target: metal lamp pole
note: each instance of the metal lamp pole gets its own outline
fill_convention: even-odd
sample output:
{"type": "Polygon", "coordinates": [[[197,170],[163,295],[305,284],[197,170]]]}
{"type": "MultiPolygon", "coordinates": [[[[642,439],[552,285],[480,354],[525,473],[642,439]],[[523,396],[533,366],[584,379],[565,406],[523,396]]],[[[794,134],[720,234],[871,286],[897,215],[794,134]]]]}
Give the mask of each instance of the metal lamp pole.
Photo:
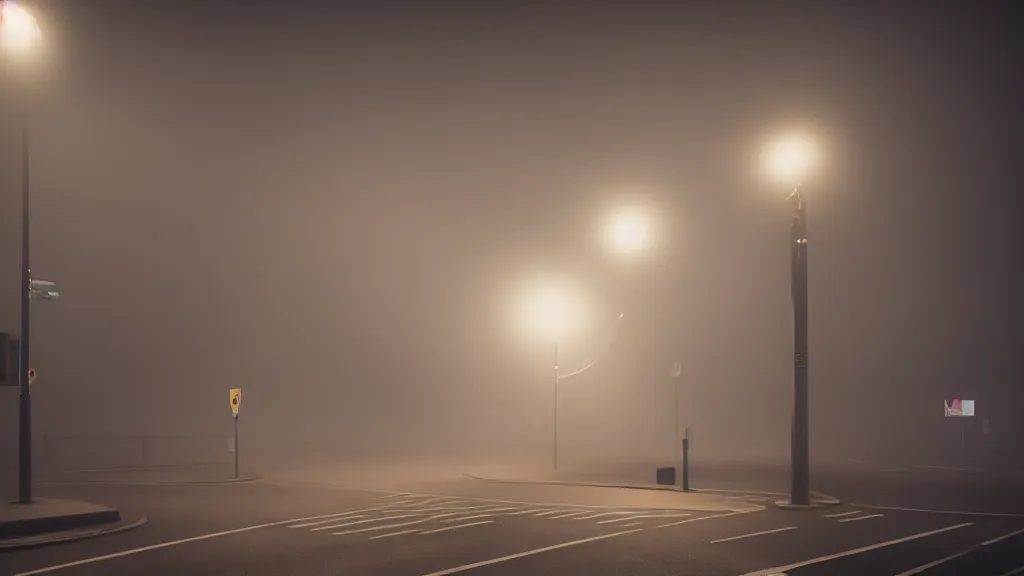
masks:
{"type": "Polygon", "coordinates": [[[792,208],[791,237],[791,287],[794,317],[794,377],[791,452],[791,488],[790,503],[794,505],[809,505],[810,501],[808,372],[808,278],[806,205],[798,185],[788,198],[792,208]]]}
{"type": "Polygon", "coordinates": [[[553,423],[553,466],[556,471],[558,468],[558,406],[559,362],[558,358],[559,346],[556,339],[554,346],[554,378],[553,382],[554,386],[553,394],[554,398],[553,423]]]}
{"type": "Polygon", "coordinates": [[[23,119],[21,144],[22,164],[22,239],[21,243],[22,255],[20,308],[20,362],[19,367],[20,389],[19,414],[19,503],[28,504],[32,502],[32,446],[31,401],[29,374],[31,274],[30,263],[30,174],[29,115],[25,111],[23,119]]]}

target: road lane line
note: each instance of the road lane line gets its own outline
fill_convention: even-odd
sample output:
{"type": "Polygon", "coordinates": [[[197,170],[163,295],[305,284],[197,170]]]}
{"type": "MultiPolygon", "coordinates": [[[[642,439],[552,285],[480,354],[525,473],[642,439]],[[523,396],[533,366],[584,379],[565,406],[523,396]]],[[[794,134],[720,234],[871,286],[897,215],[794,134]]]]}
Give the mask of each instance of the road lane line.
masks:
{"type": "Polygon", "coordinates": [[[636,514],[623,518],[618,518],[600,521],[596,524],[603,524],[615,522],[625,521],[643,518],[671,518],[688,517],[692,514],[684,513],[679,514],[656,514],[636,515],[636,514]]]}
{"type": "Polygon", "coordinates": [[[340,517],[332,518],[324,520],[297,524],[287,526],[287,528],[293,529],[302,528],[324,524],[331,522],[348,520],[361,518],[365,518],[366,515],[348,515],[340,517]]]}
{"type": "Polygon", "coordinates": [[[490,520],[485,520],[487,521],[482,521],[465,524],[450,526],[442,528],[434,529],[425,531],[421,531],[420,534],[432,534],[464,528],[473,526],[489,524],[494,522],[490,520]]]}
{"type": "Polygon", "coordinates": [[[965,516],[1001,517],[1024,518],[1024,513],[977,512],[948,510],[942,510],[915,508],[888,506],[884,506],[865,504],[856,504],[850,503],[851,506],[876,510],[891,510],[898,511],[956,515],[965,516]]]}
{"type": "Polygon", "coordinates": [[[464,565],[453,568],[430,573],[422,576],[444,576],[476,568],[495,564],[550,551],[620,536],[637,532],[642,530],[640,527],[635,529],[608,534],[559,544],[483,561],[464,565]]]}
{"type": "Polygon", "coordinates": [[[838,520],[838,522],[842,523],[858,521],[875,518],[883,517],[885,515],[880,513],[878,514],[874,514],[842,519],[838,520]]]}
{"type": "Polygon", "coordinates": [[[546,516],[550,514],[557,514],[566,511],[563,509],[559,510],[552,510],[541,512],[534,515],[537,517],[541,517],[546,516]]]}
{"type": "Polygon", "coordinates": [[[79,560],[66,563],[32,570],[15,574],[12,576],[33,576],[64,569],[99,562],[149,551],[188,543],[236,534],[270,527],[281,526],[304,521],[341,516],[352,512],[345,512],[297,518],[255,525],[218,532],[150,545],[118,552],[79,560]]]}
{"type": "Polygon", "coordinates": [[[406,497],[413,496],[413,494],[405,493],[393,493],[381,496],[376,499],[387,499],[399,497],[406,497]]]}
{"type": "Polygon", "coordinates": [[[847,516],[850,516],[862,513],[859,509],[854,511],[845,512],[841,513],[824,515],[825,518],[839,518],[847,516]]]}
{"type": "Polygon", "coordinates": [[[899,544],[934,535],[974,525],[968,522],[912,535],[849,550],[829,555],[813,558],[789,565],[773,567],[746,573],[740,576],[763,576],[775,573],[790,571],[807,566],[869,551],[899,544]]]}
{"type": "Polygon", "coordinates": [[[423,514],[406,514],[402,515],[372,518],[339,524],[335,524],[313,528],[309,531],[319,531],[328,530],[355,525],[379,522],[383,521],[421,516],[423,514]]]}
{"type": "Polygon", "coordinates": [[[563,514],[556,516],[551,516],[547,518],[551,519],[556,519],[569,518],[582,515],[589,514],[589,511],[584,511],[582,512],[572,512],[567,514],[563,514]]]}
{"type": "Polygon", "coordinates": [[[991,539],[974,546],[967,548],[956,553],[898,574],[895,576],[911,576],[919,574],[927,570],[976,551],[982,547],[990,545],[1024,533],[1024,529],[1020,529],[991,539]]]}
{"type": "Polygon", "coordinates": [[[486,514],[479,514],[470,516],[466,516],[455,518],[450,518],[441,520],[442,523],[446,523],[463,521],[467,520],[480,518],[491,517],[495,515],[494,513],[488,513],[486,514]]]}
{"type": "Polygon", "coordinates": [[[797,529],[796,525],[788,527],[762,531],[753,533],[724,538],[710,541],[710,544],[728,542],[753,537],[777,533],[797,529]]]}
{"type": "Polygon", "coordinates": [[[512,516],[522,515],[540,512],[547,511],[547,509],[542,508],[540,509],[531,509],[513,512],[506,514],[512,516]]]}
{"type": "Polygon", "coordinates": [[[641,522],[632,522],[634,523],[622,524],[617,527],[630,527],[640,525],[643,523],[641,522]]]}
{"type": "Polygon", "coordinates": [[[1019,567],[1011,570],[999,576],[1016,576],[1024,573],[1024,565],[1019,567]]]}
{"type": "Polygon", "coordinates": [[[390,533],[374,536],[372,536],[368,539],[378,539],[407,534],[419,532],[419,529],[409,529],[411,530],[406,530],[390,533]]]}
{"type": "Polygon", "coordinates": [[[614,515],[626,516],[635,514],[639,511],[634,510],[632,511],[625,511],[607,512],[595,514],[579,517],[574,518],[574,520],[587,520],[602,517],[614,515]]]}
{"type": "Polygon", "coordinates": [[[1011,538],[1024,533],[1024,529],[1020,529],[986,541],[982,542],[979,546],[986,546],[997,543],[1006,539],[1011,538]]]}
{"type": "Polygon", "coordinates": [[[656,528],[663,528],[675,526],[683,524],[706,520],[714,519],[752,513],[762,511],[764,510],[751,510],[749,511],[744,511],[732,512],[721,514],[716,514],[694,518],[691,518],[666,524],[656,526],[656,528]]]}

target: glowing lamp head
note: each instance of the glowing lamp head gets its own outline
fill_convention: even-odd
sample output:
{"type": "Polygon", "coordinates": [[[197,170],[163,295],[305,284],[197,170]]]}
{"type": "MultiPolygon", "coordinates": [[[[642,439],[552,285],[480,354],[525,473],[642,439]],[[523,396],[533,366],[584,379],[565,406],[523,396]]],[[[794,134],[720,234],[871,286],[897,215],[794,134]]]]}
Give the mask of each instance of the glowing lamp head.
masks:
{"type": "Polygon", "coordinates": [[[9,53],[19,53],[28,51],[36,47],[41,41],[41,33],[35,18],[26,10],[12,0],[0,0],[0,49],[9,53]]]}
{"type": "Polygon", "coordinates": [[[644,250],[649,244],[651,240],[650,221],[638,210],[633,209],[622,211],[614,215],[605,230],[605,243],[609,251],[617,253],[634,253],[644,250]]]}
{"type": "Polygon", "coordinates": [[[524,295],[521,310],[521,319],[528,331],[543,338],[558,339],[564,336],[578,325],[580,318],[579,306],[574,294],[564,285],[552,283],[543,283],[535,286],[524,295]]]}
{"type": "Polygon", "coordinates": [[[771,177],[778,181],[793,185],[798,185],[806,178],[815,167],[818,160],[818,151],[813,141],[803,136],[789,136],[775,141],[766,149],[764,157],[766,169],[771,177]]]}

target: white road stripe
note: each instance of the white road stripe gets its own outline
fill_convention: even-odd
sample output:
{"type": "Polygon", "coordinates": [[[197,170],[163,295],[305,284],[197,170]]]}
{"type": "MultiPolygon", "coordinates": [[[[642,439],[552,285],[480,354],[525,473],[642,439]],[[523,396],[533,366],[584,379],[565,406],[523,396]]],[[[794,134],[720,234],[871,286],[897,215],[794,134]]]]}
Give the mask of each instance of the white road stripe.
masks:
{"type": "MultiPolygon", "coordinates": [[[[968,548],[956,553],[898,574],[895,576],[911,576],[919,574],[929,569],[966,555],[982,547],[997,543],[1004,540],[1024,533],[1024,529],[1020,529],[983,542],[976,546],[968,548]]],[[[1015,570],[1021,571],[1024,570],[1024,566],[1015,570]]],[[[1013,571],[1006,574],[1013,574],[1013,571]]]]}
{"type": "Polygon", "coordinates": [[[464,516],[456,518],[450,518],[441,520],[442,523],[459,522],[467,520],[480,518],[491,517],[496,514],[491,513],[486,514],[480,514],[469,516],[464,516]]]}
{"type": "Polygon", "coordinates": [[[742,511],[711,515],[694,518],[692,518],[657,526],[655,528],[664,528],[700,521],[707,520],[752,513],[764,510],[751,510],[749,511],[742,511]]]}
{"type": "Polygon", "coordinates": [[[536,517],[540,517],[545,516],[551,514],[555,514],[560,513],[566,511],[563,509],[561,510],[550,510],[542,512],[535,514],[536,517]]]}
{"type": "Polygon", "coordinates": [[[319,531],[335,529],[355,525],[378,522],[390,520],[406,518],[418,516],[422,516],[422,514],[406,514],[402,515],[372,518],[339,524],[334,524],[313,528],[309,531],[319,531]]]}
{"type": "Polygon", "coordinates": [[[845,512],[841,513],[824,515],[825,518],[838,518],[860,514],[861,512],[859,509],[854,511],[845,512]]]}
{"type": "Polygon", "coordinates": [[[1002,576],[1016,576],[1024,573],[1024,565],[1019,567],[1011,570],[1001,575],[1002,576]]]}
{"type": "Polygon", "coordinates": [[[406,497],[413,496],[413,494],[405,493],[393,493],[378,497],[377,499],[389,499],[399,497],[406,497]]]}
{"type": "Polygon", "coordinates": [[[619,527],[630,527],[640,525],[643,523],[641,522],[635,522],[631,523],[619,525],[619,527]]]}
{"type": "Polygon", "coordinates": [[[13,576],[33,576],[64,569],[136,554],[152,550],[235,534],[256,530],[263,528],[279,526],[310,520],[339,516],[352,513],[346,512],[305,517],[267,523],[218,532],[192,537],[150,545],[61,564],[14,574],[13,576]]]}
{"type": "Polygon", "coordinates": [[[878,514],[874,514],[868,515],[841,519],[837,522],[843,523],[857,521],[865,520],[867,519],[883,517],[885,515],[880,513],[878,514]]]}
{"type": "Polygon", "coordinates": [[[644,518],[671,518],[688,517],[692,515],[688,514],[683,514],[664,514],[642,515],[634,515],[623,518],[618,518],[600,521],[596,524],[602,524],[625,521],[644,518]]]}
{"type": "Polygon", "coordinates": [[[492,523],[494,521],[488,520],[482,521],[465,524],[457,525],[425,531],[421,531],[420,534],[431,534],[453,530],[474,526],[492,523]]]}
{"type": "Polygon", "coordinates": [[[344,516],[323,520],[292,525],[287,526],[287,528],[294,529],[320,525],[332,522],[363,518],[367,515],[347,515],[344,516]]]}
{"type": "Polygon", "coordinates": [[[784,572],[811,565],[861,553],[894,545],[973,525],[973,523],[963,523],[904,537],[829,555],[814,558],[785,566],[779,566],[747,573],[740,576],[762,576],[775,573],[784,572]]]}
{"type": "Polygon", "coordinates": [[[787,527],[769,530],[752,533],[709,541],[711,544],[720,543],[738,540],[747,538],[793,530],[797,528],[796,526],[787,527]]]}
{"type": "Polygon", "coordinates": [[[631,515],[637,513],[635,509],[634,511],[625,511],[607,512],[595,514],[574,518],[574,520],[585,520],[608,516],[615,515],[621,515],[626,516],[631,515]]]}
{"type": "Polygon", "coordinates": [[[589,511],[585,511],[581,512],[574,512],[566,514],[563,514],[555,516],[550,516],[549,519],[556,519],[569,518],[582,515],[589,514],[589,511]]]}
{"type": "Polygon", "coordinates": [[[513,516],[522,515],[540,512],[547,511],[547,509],[530,509],[519,511],[509,513],[506,515],[513,516]]]}
{"type": "Polygon", "coordinates": [[[856,504],[850,503],[851,506],[876,510],[892,510],[910,512],[917,512],[939,514],[946,514],[964,516],[1003,517],[1010,517],[1019,518],[1024,517],[1024,513],[977,512],[965,511],[943,510],[902,507],[888,506],[882,506],[866,504],[856,504]]]}
{"type": "Polygon", "coordinates": [[[1017,536],[1017,535],[1024,534],[1024,529],[1020,529],[992,539],[986,541],[981,543],[980,546],[986,546],[997,543],[1003,540],[1017,536]]]}
{"type": "Polygon", "coordinates": [[[378,539],[407,534],[419,532],[419,529],[412,529],[410,530],[406,530],[385,534],[370,537],[369,539],[378,539]]]}
{"type": "Polygon", "coordinates": [[[444,576],[484,566],[491,565],[537,554],[549,551],[620,536],[637,532],[643,530],[639,528],[635,529],[578,540],[536,549],[488,560],[460,566],[453,568],[430,573],[422,576],[444,576]]]}

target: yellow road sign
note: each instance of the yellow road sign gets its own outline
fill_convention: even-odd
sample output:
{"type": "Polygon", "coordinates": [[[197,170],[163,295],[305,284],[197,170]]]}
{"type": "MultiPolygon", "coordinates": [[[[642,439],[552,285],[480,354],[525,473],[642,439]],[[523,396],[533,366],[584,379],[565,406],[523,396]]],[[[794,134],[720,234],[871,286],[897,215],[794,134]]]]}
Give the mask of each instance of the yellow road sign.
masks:
{"type": "Polygon", "coordinates": [[[230,405],[233,415],[237,416],[239,412],[240,405],[242,400],[242,392],[240,388],[230,389],[230,405]]]}

